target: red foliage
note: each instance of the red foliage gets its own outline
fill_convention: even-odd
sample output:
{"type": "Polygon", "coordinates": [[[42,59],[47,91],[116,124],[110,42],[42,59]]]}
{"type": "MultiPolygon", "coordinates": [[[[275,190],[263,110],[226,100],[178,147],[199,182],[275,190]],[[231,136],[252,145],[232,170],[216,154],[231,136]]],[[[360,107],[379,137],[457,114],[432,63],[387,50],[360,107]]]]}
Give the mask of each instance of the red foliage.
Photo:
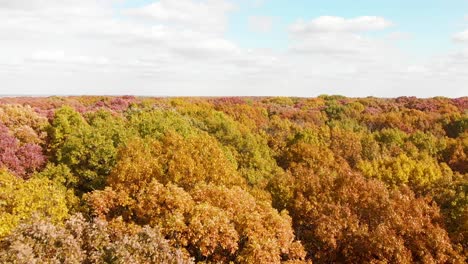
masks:
{"type": "Polygon", "coordinates": [[[213,100],[213,103],[216,105],[236,105],[245,104],[245,103],[244,99],[237,97],[220,97],[222,98],[217,98],[213,100]]]}
{"type": "Polygon", "coordinates": [[[452,99],[452,103],[458,107],[461,111],[466,111],[468,108],[468,97],[460,97],[462,98],[458,98],[452,99]]]}
{"type": "Polygon", "coordinates": [[[11,135],[7,127],[0,123],[0,168],[5,167],[20,177],[26,178],[35,171],[45,165],[46,159],[42,152],[42,148],[36,144],[27,144],[21,145],[18,139],[11,135]]]}

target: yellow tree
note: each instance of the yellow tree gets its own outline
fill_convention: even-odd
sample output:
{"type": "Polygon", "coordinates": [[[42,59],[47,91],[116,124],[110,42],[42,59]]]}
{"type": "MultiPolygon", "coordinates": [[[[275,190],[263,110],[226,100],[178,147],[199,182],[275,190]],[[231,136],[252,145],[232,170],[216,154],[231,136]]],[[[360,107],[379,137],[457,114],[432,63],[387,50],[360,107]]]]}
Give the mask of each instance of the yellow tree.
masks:
{"type": "Polygon", "coordinates": [[[67,199],[67,193],[65,188],[45,178],[35,177],[26,181],[19,178],[3,170],[0,170],[0,237],[6,235],[21,222],[26,222],[31,221],[31,216],[36,215],[39,217],[47,217],[56,223],[61,221],[68,216],[67,199]]]}

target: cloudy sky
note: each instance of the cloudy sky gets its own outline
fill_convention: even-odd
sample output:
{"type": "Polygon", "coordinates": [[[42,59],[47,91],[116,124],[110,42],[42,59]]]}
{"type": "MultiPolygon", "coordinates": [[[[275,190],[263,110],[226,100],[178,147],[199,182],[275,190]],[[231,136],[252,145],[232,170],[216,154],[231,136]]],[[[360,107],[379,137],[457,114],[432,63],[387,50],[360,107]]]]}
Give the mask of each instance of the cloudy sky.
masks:
{"type": "Polygon", "coordinates": [[[411,95],[422,97],[440,96],[455,97],[468,96],[468,0],[267,0],[0,0],[0,95],[132,94],[137,95],[170,96],[246,95],[316,96],[322,94],[339,94],[349,96],[370,96],[389,97],[411,95]]]}

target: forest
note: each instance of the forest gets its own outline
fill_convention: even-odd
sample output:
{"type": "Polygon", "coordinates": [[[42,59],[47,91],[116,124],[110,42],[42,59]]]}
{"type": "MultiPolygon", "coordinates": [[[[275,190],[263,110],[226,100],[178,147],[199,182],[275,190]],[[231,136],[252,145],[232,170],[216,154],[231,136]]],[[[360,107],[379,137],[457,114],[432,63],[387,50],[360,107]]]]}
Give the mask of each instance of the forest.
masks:
{"type": "Polygon", "coordinates": [[[439,97],[423,99],[412,97],[386,98],[350,98],[334,95],[322,95],[314,98],[265,97],[161,98],[128,96],[24,97],[0,97],[0,263],[345,263],[467,263],[468,252],[468,96],[454,99],[439,97]]]}

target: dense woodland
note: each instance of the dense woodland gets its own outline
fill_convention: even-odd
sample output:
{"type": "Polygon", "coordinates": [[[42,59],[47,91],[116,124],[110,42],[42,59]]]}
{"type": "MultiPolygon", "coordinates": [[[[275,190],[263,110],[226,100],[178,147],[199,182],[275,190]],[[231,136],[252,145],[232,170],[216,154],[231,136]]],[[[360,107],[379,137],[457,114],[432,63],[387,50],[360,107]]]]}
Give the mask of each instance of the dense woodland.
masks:
{"type": "Polygon", "coordinates": [[[86,97],[0,98],[0,263],[343,263],[465,263],[468,251],[468,97],[455,99],[441,98],[421,99],[406,97],[392,99],[366,98],[351,98],[324,95],[316,98],[192,98],[86,97]]]}

